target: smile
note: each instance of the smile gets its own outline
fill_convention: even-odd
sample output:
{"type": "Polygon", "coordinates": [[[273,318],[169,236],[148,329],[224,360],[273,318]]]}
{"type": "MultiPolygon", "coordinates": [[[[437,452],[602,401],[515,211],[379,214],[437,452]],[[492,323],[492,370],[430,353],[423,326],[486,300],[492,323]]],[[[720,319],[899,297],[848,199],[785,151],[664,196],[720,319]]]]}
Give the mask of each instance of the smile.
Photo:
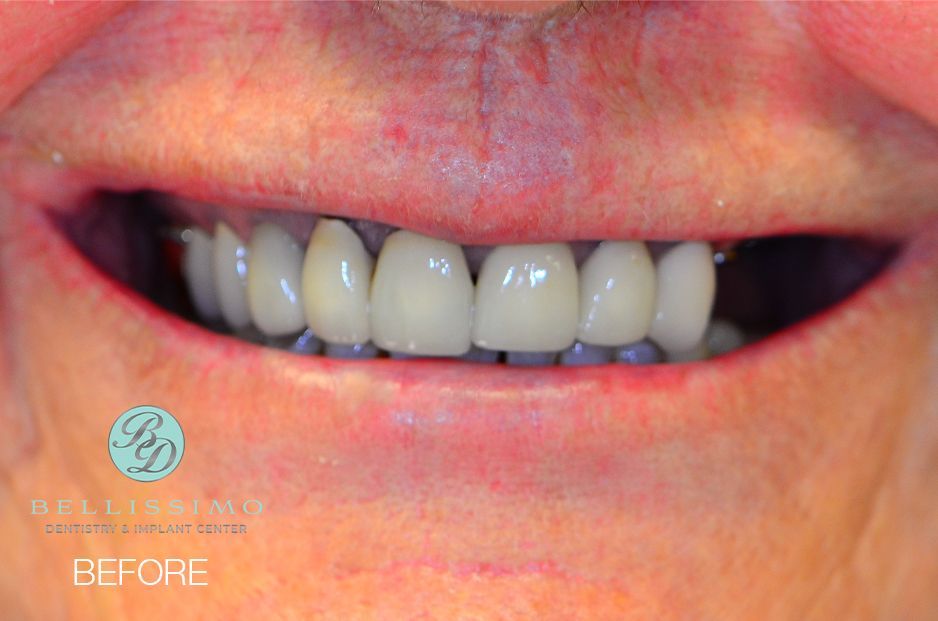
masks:
{"type": "MultiPolygon", "coordinates": [[[[900,549],[884,538],[924,513],[892,499],[923,489],[930,436],[916,434],[933,411],[938,269],[938,131],[921,115],[832,56],[799,5],[602,3],[505,18],[428,3],[131,4],[67,54],[0,115],[0,327],[0,385],[12,406],[0,457],[15,463],[11,495],[51,499],[140,497],[134,480],[113,469],[101,438],[116,415],[142,403],[165,409],[185,430],[186,457],[149,499],[260,499],[269,562],[251,560],[261,583],[301,616],[316,607],[353,620],[363,595],[406,599],[400,610],[455,619],[448,596],[479,603],[480,619],[509,599],[567,619],[597,608],[596,619],[641,617],[714,618],[741,601],[752,611],[773,610],[782,577],[828,587],[833,575],[860,593],[861,550],[900,549]],[[47,476],[78,481],[23,495],[47,476]],[[705,585],[702,571],[726,577],[705,585]]],[[[245,560],[221,537],[211,539],[214,584],[205,597],[232,619],[253,606],[217,559],[245,560]]],[[[810,608],[820,587],[790,597],[803,611],[810,608]]],[[[130,549],[113,558],[174,556],[130,549]]]]}

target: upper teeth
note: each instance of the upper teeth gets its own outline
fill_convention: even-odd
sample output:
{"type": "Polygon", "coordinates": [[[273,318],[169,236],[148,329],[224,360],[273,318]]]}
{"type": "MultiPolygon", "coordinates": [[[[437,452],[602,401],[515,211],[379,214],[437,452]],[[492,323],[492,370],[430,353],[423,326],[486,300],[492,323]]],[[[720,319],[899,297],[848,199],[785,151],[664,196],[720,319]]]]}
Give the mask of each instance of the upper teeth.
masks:
{"type": "Polygon", "coordinates": [[[295,240],[277,225],[265,223],[255,227],[250,243],[247,282],[248,303],[252,319],[260,331],[272,337],[295,333],[304,329],[306,325],[300,288],[303,259],[303,252],[295,240]]]}
{"type": "Polygon", "coordinates": [[[352,227],[339,220],[319,218],[305,253],[297,241],[277,225],[266,223],[255,226],[248,247],[226,224],[217,224],[214,237],[193,227],[182,267],[196,311],[207,320],[222,318],[234,329],[241,330],[251,323],[270,338],[307,331],[325,342],[327,351],[354,357],[374,355],[374,345],[395,353],[487,359],[486,350],[509,351],[508,361],[516,364],[543,363],[559,358],[565,364],[591,364],[613,360],[645,362],[658,359],[653,346],[640,344],[650,337],[671,359],[687,359],[706,349],[705,335],[715,294],[715,272],[710,245],[702,241],[674,244],[653,261],[644,243],[637,241],[609,241],[599,244],[578,270],[569,244],[560,243],[497,246],[482,260],[475,286],[462,247],[403,230],[388,235],[375,262],[352,227]]]}
{"type": "Polygon", "coordinates": [[[372,278],[373,261],[358,236],[343,222],[337,220],[319,219],[310,239],[302,269],[302,303],[308,325],[315,333],[328,342],[338,344],[363,344],[369,342],[371,333],[368,314],[369,290],[372,278]]]}

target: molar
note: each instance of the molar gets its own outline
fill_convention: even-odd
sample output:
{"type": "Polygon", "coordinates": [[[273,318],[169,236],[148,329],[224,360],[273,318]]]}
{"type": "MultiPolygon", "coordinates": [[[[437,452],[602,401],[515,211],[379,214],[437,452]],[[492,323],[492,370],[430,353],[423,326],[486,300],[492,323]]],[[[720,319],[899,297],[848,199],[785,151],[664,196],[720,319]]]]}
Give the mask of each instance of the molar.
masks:
{"type": "Polygon", "coordinates": [[[193,305],[201,318],[207,321],[217,320],[221,316],[213,271],[213,239],[206,232],[199,228],[194,227],[187,230],[184,234],[187,238],[182,257],[182,270],[193,305]]]}
{"type": "Polygon", "coordinates": [[[222,222],[218,222],[215,227],[213,262],[213,271],[221,313],[229,326],[236,331],[249,327],[251,321],[247,298],[247,269],[248,249],[243,241],[229,226],[222,222]]]}

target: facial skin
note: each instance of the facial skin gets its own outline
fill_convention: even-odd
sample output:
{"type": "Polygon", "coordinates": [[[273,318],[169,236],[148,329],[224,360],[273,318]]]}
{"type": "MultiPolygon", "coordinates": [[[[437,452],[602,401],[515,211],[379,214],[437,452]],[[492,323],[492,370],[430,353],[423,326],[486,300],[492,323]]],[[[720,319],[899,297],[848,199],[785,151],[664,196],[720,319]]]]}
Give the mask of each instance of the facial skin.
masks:
{"type": "Polygon", "coordinates": [[[931,619],[938,610],[938,286],[938,107],[937,43],[908,24],[938,24],[938,9],[927,7],[788,7],[780,5],[598,6],[590,15],[560,5],[522,16],[438,7],[348,5],[152,5],[66,9],[1,6],[2,41],[44,41],[26,68],[17,56],[2,55],[0,113],[0,404],[2,469],[0,607],[26,619],[190,618],[441,619],[931,619]],[[159,310],[89,267],[49,224],[42,210],[68,211],[87,187],[150,187],[225,204],[284,207],[378,219],[456,241],[616,238],[710,238],[813,230],[873,233],[904,240],[904,251],[884,275],[842,305],[735,355],[699,364],[663,367],[525,370],[441,362],[352,362],[299,357],[218,336],[159,310]],[[261,498],[266,508],[244,537],[46,536],[28,504],[34,498],[261,498]],[[118,413],[141,403],[158,403],[180,419],[189,449],[180,468],[164,481],[143,485],[123,477],[103,454],[105,433],[118,413]],[[74,556],[143,557],[209,557],[212,586],[199,589],[73,588],[70,571],[74,556]],[[498,69],[484,88],[468,80],[488,65],[498,69]],[[542,65],[570,71],[544,78],[542,65]]]}

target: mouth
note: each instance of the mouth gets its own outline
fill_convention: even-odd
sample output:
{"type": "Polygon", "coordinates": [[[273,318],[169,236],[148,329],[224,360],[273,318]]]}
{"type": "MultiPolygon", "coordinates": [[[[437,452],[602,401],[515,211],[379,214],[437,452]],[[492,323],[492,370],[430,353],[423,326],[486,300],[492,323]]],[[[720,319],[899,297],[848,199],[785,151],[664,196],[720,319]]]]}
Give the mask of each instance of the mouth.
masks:
{"type": "MultiPolygon", "coordinates": [[[[623,33],[651,59],[633,58],[647,72],[617,76],[620,102],[594,86],[609,45],[605,30],[558,13],[545,20],[509,22],[439,10],[417,27],[430,41],[455,30],[463,35],[444,50],[384,66],[425,96],[395,91],[354,121],[320,109],[278,105],[277,122],[239,103],[260,101],[269,75],[254,69],[223,91],[237,101],[220,121],[206,104],[176,132],[162,133],[193,97],[217,98],[214,90],[194,91],[192,79],[210,79],[219,93],[228,73],[201,68],[225,44],[196,37],[218,16],[210,8],[180,14],[161,7],[129,10],[52,75],[10,117],[7,151],[28,156],[6,166],[8,186],[49,209],[58,227],[99,269],[166,310],[219,333],[278,349],[337,358],[435,358],[529,366],[685,362],[721,355],[784,330],[842,301],[882,270],[933,212],[921,197],[938,171],[929,156],[938,152],[938,139],[915,119],[870,96],[833,67],[800,75],[802,81],[777,87],[790,98],[781,105],[753,98],[718,110],[670,39],[667,26],[692,27],[702,46],[724,31],[714,16],[662,8],[609,11],[623,33]],[[158,24],[183,18],[182,51],[158,39],[160,69],[141,51],[158,24]],[[133,70],[148,106],[115,101],[104,84],[133,70]],[[678,109],[664,101],[660,83],[677,79],[699,90],[678,109]],[[657,111],[637,124],[610,106],[628,100],[657,111]],[[65,89],[80,96],[80,108],[69,115],[56,113],[64,101],[44,94],[65,89]],[[461,52],[479,60],[476,83],[462,80],[461,52]],[[559,59],[528,57],[533,35],[559,59]],[[820,156],[829,163],[822,183],[800,166],[815,166],[820,156]],[[106,75],[78,70],[106,58],[106,75]],[[134,42],[130,54],[115,59],[114,46],[134,42]],[[205,136],[221,128],[219,146],[207,146],[205,136]],[[258,132],[242,131],[245,118],[262,123],[258,132]],[[623,138],[609,145],[599,134],[614,130],[623,138]],[[830,82],[838,82],[837,100],[827,99],[830,82]],[[678,143],[674,134],[684,127],[694,130],[678,143]],[[896,152],[915,166],[896,167],[896,152]],[[424,77],[432,55],[436,74],[424,77]],[[800,147],[804,150],[797,162],[787,156],[800,147]]],[[[412,6],[366,22],[392,56],[412,6]]],[[[295,46],[288,33],[258,27],[249,40],[295,46]]],[[[761,58],[776,67],[797,59],[798,40],[761,58]]],[[[360,99],[377,87],[342,81],[345,98],[360,99]]],[[[360,7],[330,9],[329,17],[356,18],[360,7]]],[[[738,102],[751,84],[734,84],[724,96],[738,102]]],[[[340,76],[327,73],[315,86],[335,90],[340,76]]],[[[334,52],[348,53],[351,42],[338,37],[334,52]]],[[[750,19],[776,21],[780,16],[756,12],[750,19]]],[[[278,54],[277,76],[291,75],[278,54]]]]}
{"type": "MultiPolygon", "coordinates": [[[[383,70],[410,88],[389,91],[370,81],[366,55],[356,54],[351,31],[336,29],[328,58],[352,63],[275,91],[277,115],[259,113],[273,80],[297,75],[289,59],[323,53],[297,42],[277,9],[242,9],[262,24],[247,34],[255,62],[233,84],[229,67],[206,66],[210,60],[239,54],[221,36],[203,37],[223,16],[208,6],[188,12],[156,6],[128,9],[42,82],[6,118],[6,185],[25,201],[43,205],[64,235],[105,273],[157,305],[216,333],[295,352],[339,358],[454,358],[478,362],[568,366],[705,360],[785,330],[849,297],[899,255],[902,246],[935,217],[929,192],[938,176],[938,138],[917,119],[872,96],[834,65],[805,64],[803,34],[755,56],[760,72],[733,75],[717,107],[711,85],[723,56],[754,44],[709,13],[667,7],[610,9],[611,29],[558,12],[536,20],[508,21],[438,9],[416,22],[410,6],[363,20],[383,70]],[[691,32],[714,66],[692,64],[672,39],[677,25],[691,32]],[[624,36],[634,55],[630,71],[612,76],[608,60],[623,42],[610,39],[611,30],[624,36]],[[426,42],[448,41],[406,59],[398,55],[416,29],[426,42]],[[770,88],[781,102],[756,89],[785,66],[792,78],[770,88]],[[117,100],[107,85],[133,78],[134,95],[117,100]],[[178,42],[152,34],[177,19],[178,42]],[[313,88],[324,92],[316,109],[302,104],[313,88]],[[342,110],[374,99],[353,117],[342,110]],[[66,114],[61,91],[75,95],[66,114]],[[674,102],[674,82],[689,92],[674,102]]],[[[360,18],[362,7],[303,8],[313,30],[360,18]]],[[[777,27],[785,14],[760,10],[745,13],[755,24],[777,27]]]]}
{"type": "Polygon", "coordinates": [[[356,359],[458,358],[464,361],[528,366],[687,362],[724,354],[791,326],[841,301],[881,271],[895,256],[899,244],[888,240],[801,235],[718,243],[612,240],[478,246],[463,246],[380,223],[293,212],[220,207],[152,193],[104,194],[94,192],[80,208],[66,210],[58,219],[59,229],[102,271],[166,310],[221,334],[297,353],[356,359]]]}
{"type": "MultiPolygon", "coordinates": [[[[793,9],[780,5],[599,4],[588,14],[561,11],[517,20],[455,11],[431,4],[151,4],[131,5],[32,87],[0,120],[3,306],[21,373],[50,382],[23,395],[41,432],[71,415],[76,430],[93,429],[132,403],[157,403],[185,425],[190,452],[171,482],[197,499],[224,479],[234,494],[269,490],[284,534],[270,549],[299,569],[288,587],[323,590],[348,576],[428,576],[438,597],[463,567],[496,567],[485,580],[603,590],[640,602],[693,585],[707,603],[719,585],[699,585],[700,550],[776,560],[790,576],[802,550],[819,550],[831,523],[856,526],[856,497],[874,498],[903,424],[892,414],[914,409],[928,396],[915,375],[894,370],[930,368],[938,276],[938,131],[855,80],[802,32],[793,9]],[[805,523],[797,541],[768,532],[775,525],[805,523]],[[298,524],[339,524],[325,535],[298,524]]],[[[812,559],[822,581],[835,574],[828,558],[812,559]]],[[[103,476],[91,465],[87,488],[97,490],[103,476]]],[[[73,463],[55,455],[51,466],[70,473],[73,463]]]]}

